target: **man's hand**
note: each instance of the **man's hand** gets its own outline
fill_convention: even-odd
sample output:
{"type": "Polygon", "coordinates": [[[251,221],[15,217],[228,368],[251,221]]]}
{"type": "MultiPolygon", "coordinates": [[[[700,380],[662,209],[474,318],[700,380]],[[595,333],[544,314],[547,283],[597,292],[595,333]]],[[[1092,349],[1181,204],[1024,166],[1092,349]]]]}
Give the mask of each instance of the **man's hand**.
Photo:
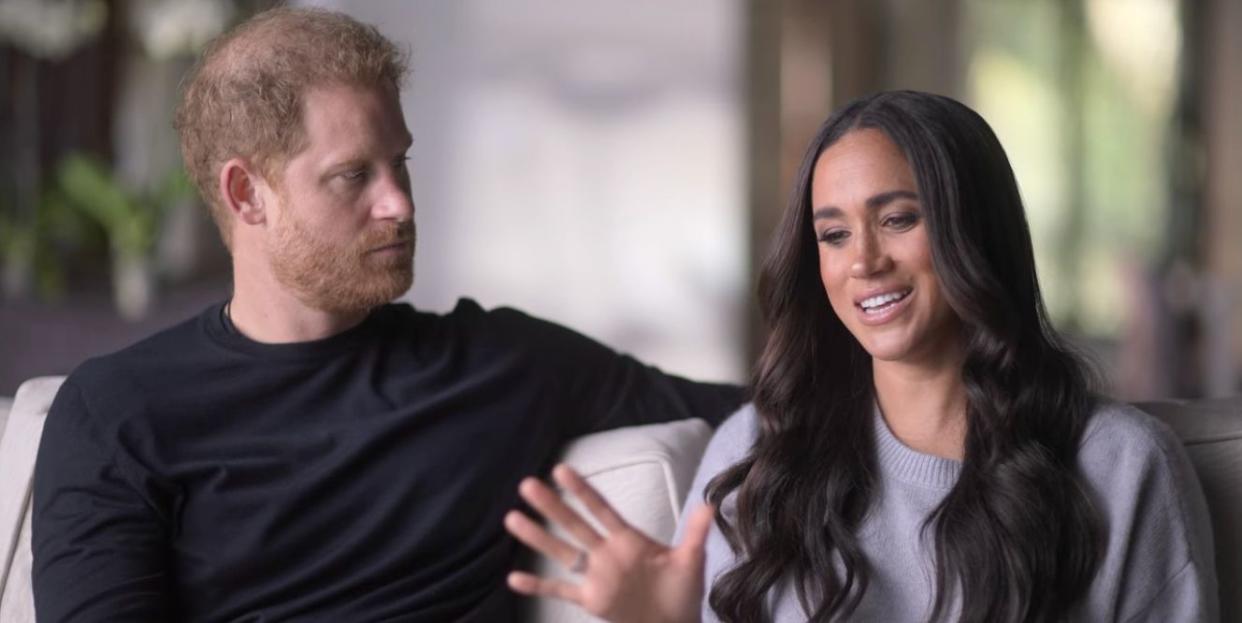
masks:
{"type": "Polygon", "coordinates": [[[522,542],[582,576],[579,584],[514,571],[509,575],[508,584],[514,591],[528,595],[548,596],[576,603],[590,613],[616,623],[698,623],[703,589],[704,544],[712,522],[713,510],[709,504],[699,508],[689,519],[682,543],[671,548],[655,541],[632,527],[583,479],[566,465],[559,465],[552,471],[555,481],[576,496],[607,533],[602,536],[551,489],[536,479],[527,477],[519,486],[520,495],[537,511],[562,528],[582,545],[581,549],[551,534],[538,524],[518,511],[509,511],[504,520],[506,529],[522,542]]]}

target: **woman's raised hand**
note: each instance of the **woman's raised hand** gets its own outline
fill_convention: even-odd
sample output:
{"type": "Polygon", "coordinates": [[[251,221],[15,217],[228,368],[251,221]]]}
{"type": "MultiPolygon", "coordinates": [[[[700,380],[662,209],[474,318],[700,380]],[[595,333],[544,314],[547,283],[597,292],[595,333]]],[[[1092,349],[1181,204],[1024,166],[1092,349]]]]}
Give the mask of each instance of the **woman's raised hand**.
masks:
{"type": "Polygon", "coordinates": [[[605,531],[602,535],[561,499],[558,494],[535,478],[526,478],[519,486],[520,495],[550,522],[559,525],[582,546],[576,546],[551,534],[537,523],[518,511],[509,511],[504,520],[506,529],[526,545],[561,564],[581,577],[579,584],[515,571],[507,579],[513,591],[528,595],[550,596],[575,603],[590,613],[616,623],[699,622],[703,587],[704,544],[712,522],[712,508],[704,504],[689,518],[682,543],[673,547],[664,546],[631,526],[580,476],[567,466],[559,464],[553,471],[554,480],[578,498],[605,531]]]}

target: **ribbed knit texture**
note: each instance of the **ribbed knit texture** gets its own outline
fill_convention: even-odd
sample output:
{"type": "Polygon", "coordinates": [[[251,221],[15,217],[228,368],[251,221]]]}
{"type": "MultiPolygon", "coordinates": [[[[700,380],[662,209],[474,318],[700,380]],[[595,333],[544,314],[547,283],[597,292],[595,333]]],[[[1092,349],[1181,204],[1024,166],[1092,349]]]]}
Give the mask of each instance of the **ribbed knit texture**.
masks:
{"type": "Polygon", "coordinates": [[[874,425],[878,461],[881,473],[886,479],[948,491],[957,481],[962,464],[958,461],[920,453],[906,446],[894,436],[882,417],[877,411],[874,425]]]}

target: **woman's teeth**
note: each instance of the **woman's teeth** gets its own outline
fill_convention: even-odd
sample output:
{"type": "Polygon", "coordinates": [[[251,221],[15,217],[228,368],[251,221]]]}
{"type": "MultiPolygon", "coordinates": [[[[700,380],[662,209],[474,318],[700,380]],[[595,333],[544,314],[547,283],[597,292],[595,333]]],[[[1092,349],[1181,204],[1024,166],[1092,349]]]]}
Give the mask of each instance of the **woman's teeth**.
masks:
{"type": "Polygon", "coordinates": [[[903,291],[883,294],[864,299],[859,305],[864,311],[869,313],[881,311],[889,307],[909,295],[911,291],[908,289],[903,291]]]}

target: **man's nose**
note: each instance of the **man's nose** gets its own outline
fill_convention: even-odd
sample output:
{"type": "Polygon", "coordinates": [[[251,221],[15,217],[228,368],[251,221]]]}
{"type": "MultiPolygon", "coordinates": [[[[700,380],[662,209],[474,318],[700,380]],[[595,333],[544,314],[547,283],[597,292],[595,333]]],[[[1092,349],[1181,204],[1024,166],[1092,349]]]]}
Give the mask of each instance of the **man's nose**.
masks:
{"type": "Polygon", "coordinates": [[[414,205],[408,185],[396,179],[390,179],[385,181],[382,191],[372,209],[372,214],[375,219],[388,219],[402,221],[411,219],[414,212],[414,205]]]}

